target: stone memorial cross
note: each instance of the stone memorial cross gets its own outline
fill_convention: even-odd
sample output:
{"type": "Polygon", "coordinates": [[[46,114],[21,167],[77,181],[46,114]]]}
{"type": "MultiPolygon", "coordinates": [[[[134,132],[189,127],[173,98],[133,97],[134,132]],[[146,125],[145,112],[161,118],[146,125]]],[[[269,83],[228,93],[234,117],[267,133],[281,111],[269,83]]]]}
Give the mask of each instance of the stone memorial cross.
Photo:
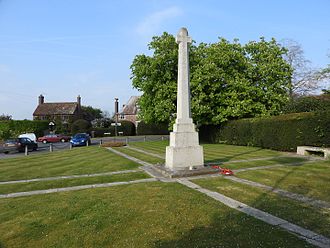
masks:
{"type": "Polygon", "coordinates": [[[195,129],[195,126],[191,117],[190,104],[190,94],[189,71],[189,59],[188,44],[192,41],[188,34],[187,28],[181,28],[177,34],[176,41],[179,45],[178,64],[178,77],[177,110],[177,115],[175,123],[173,127],[173,132],[170,133],[170,145],[166,147],[166,162],[165,166],[169,169],[174,171],[177,170],[185,170],[203,168],[204,166],[203,148],[199,144],[198,134],[195,129]]]}

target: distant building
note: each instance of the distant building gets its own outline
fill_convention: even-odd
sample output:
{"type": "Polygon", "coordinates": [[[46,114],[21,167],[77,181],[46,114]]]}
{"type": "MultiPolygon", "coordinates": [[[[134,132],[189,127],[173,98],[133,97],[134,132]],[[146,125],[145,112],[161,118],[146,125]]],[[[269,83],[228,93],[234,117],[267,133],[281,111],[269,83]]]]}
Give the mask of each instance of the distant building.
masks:
{"type": "Polygon", "coordinates": [[[121,111],[120,110],[118,119],[121,120],[125,120],[129,121],[133,123],[137,126],[137,121],[138,121],[137,117],[139,109],[138,104],[138,102],[139,96],[131,96],[127,103],[123,105],[123,107],[121,111]]]}
{"type": "Polygon", "coordinates": [[[75,120],[79,119],[83,117],[83,112],[81,108],[81,98],[78,94],[77,101],[75,102],[57,102],[45,103],[43,94],[42,96],[41,94],[39,97],[38,105],[33,114],[33,119],[36,120],[62,121],[60,122],[64,123],[68,123],[75,120]]]}

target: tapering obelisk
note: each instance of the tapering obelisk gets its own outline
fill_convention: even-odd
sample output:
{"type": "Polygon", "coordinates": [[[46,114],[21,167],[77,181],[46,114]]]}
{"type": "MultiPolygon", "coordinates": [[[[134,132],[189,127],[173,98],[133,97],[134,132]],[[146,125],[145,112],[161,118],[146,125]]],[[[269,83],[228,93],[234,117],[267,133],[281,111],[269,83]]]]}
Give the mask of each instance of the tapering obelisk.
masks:
{"type": "Polygon", "coordinates": [[[189,67],[189,57],[188,44],[192,42],[191,37],[188,36],[188,32],[186,28],[181,28],[177,34],[176,41],[179,45],[178,62],[177,111],[176,121],[173,127],[173,132],[170,133],[170,145],[166,147],[166,167],[171,170],[181,170],[203,168],[204,166],[203,147],[199,145],[199,141],[198,134],[195,129],[195,126],[191,117],[190,102],[190,90],[189,67]]]}

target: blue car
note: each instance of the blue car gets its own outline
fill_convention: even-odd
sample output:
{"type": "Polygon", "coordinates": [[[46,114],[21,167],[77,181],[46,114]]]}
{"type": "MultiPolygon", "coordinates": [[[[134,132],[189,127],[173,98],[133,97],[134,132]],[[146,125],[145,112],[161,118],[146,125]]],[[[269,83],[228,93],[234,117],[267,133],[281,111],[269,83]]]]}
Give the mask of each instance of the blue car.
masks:
{"type": "Polygon", "coordinates": [[[78,133],[74,135],[70,141],[70,143],[71,143],[73,147],[78,146],[86,146],[87,144],[89,145],[91,144],[91,140],[89,135],[85,133],[78,133]]]}

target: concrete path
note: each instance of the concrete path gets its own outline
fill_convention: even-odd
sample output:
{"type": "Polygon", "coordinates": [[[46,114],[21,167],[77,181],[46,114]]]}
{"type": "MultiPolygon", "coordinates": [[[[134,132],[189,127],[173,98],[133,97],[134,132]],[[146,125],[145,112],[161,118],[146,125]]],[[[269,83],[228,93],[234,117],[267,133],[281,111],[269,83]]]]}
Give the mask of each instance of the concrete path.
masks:
{"type": "Polygon", "coordinates": [[[203,188],[198,185],[193,183],[186,179],[177,179],[177,182],[206,195],[224,204],[229,207],[237,210],[267,223],[271,225],[279,227],[284,229],[294,234],[300,238],[305,240],[309,243],[322,248],[330,248],[330,239],[324,236],[311,231],[296,225],[285,220],[260,210],[256,209],[245,204],[223,195],[217,192],[211,191],[207,189],[203,188]]]}
{"type": "Polygon", "coordinates": [[[25,183],[43,181],[49,181],[65,179],[84,178],[89,177],[93,177],[104,176],[120,174],[133,173],[141,171],[142,170],[126,170],[124,171],[106,172],[102,173],[88,174],[77,175],[63,176],[54,177],[40,178],[28,179],[24,180],[20,180],[8,181],[0,182],[0,185],[8,184],[25,183]]]}
{"type": "Polygon", "coordinates": [[[99,188],[116,186],[121,185],[133,184],[140,183],[152,182],[159,181],[155,178],[147,178],[149,179],[132,180],[134,181],[118,182],[109,183],[97,184],[87,185],[75,186],[71,187],[59,188],[43,190],[38,190],[26,192],[21,192],[6,194],[2,194],[0,195],[0,199],[3,198],[14,198],[18,197],[27,196],[37,195],[54,193],[63,192],[74,191],[86,189],[99,188]]]}

